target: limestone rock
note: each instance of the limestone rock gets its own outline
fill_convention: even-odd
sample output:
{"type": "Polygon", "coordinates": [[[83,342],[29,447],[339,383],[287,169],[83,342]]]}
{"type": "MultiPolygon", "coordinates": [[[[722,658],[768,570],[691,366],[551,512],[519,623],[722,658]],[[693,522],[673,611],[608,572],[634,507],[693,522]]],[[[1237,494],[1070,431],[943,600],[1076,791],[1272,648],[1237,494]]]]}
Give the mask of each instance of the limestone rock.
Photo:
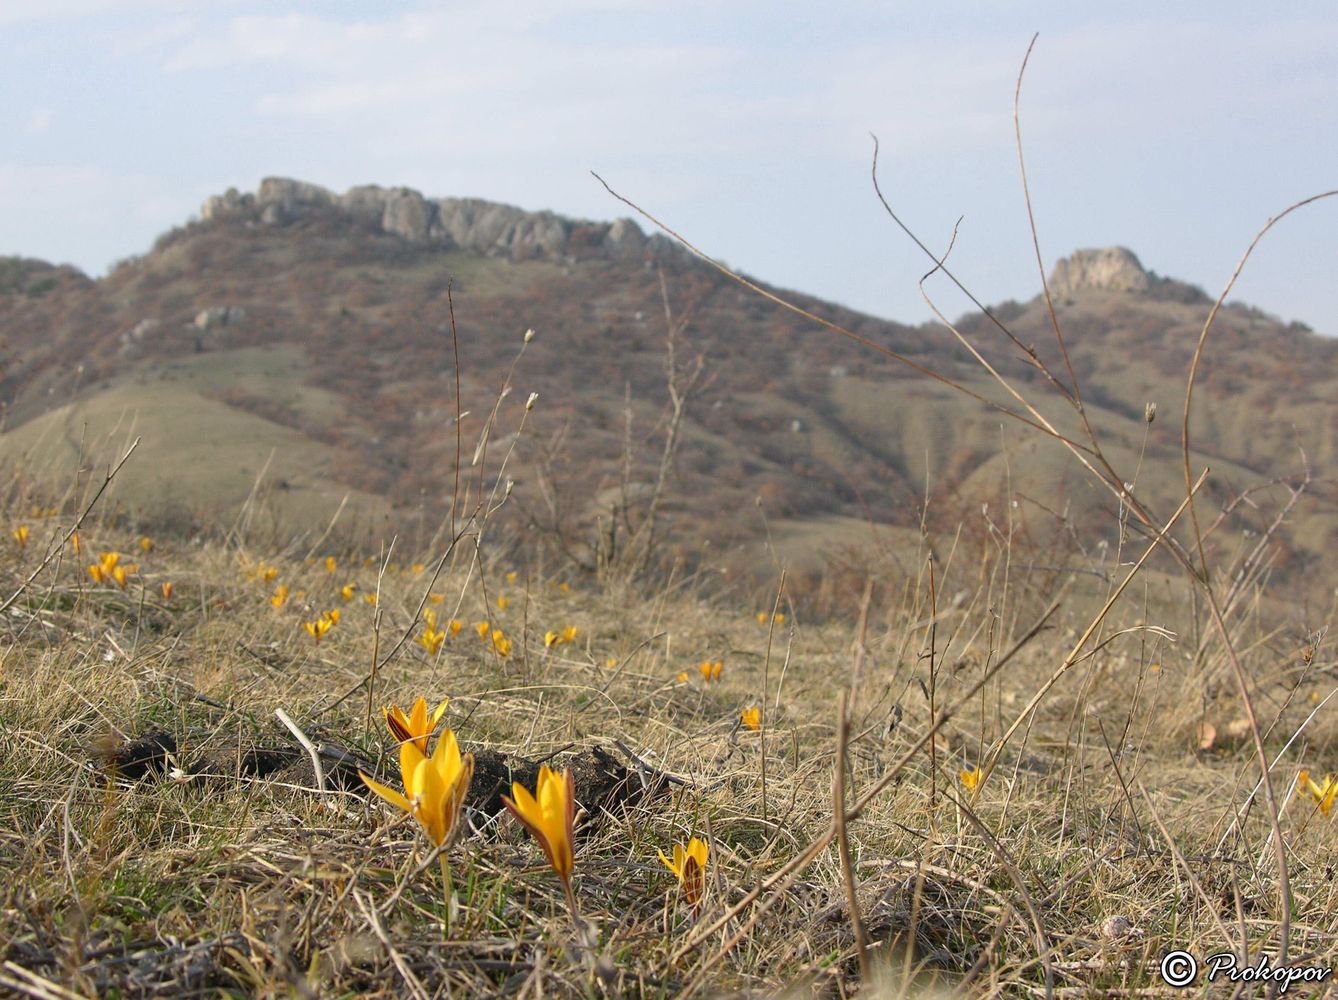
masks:
{"type": "Polygon", "coordinates": [[[1209,301],[1208,296],[1195,285],[1159,276],[1143,267],[1135,254],[1122,246],[1097,249],[1081,249],[1057,262],[1050,278],[1051,293],[1057,297],[1068,297],[1094,291],[1135,295],[1156,300],[1195,304],[1209,301]]]}
{"type": "Polygon", "coordinates": [[[241,322],[245,317],[245,310],[240,307],[225,306],[209,308],[199,311],[194,318],[194,325],[197,329],[205,330],[220,326],[236,324],[241,322]]]}
{"type": "Polygon", "coordinates": [[[235,215],[278,227],[319,212],[335,212],[419,246],[453,247],[516,261],[541,257],[569,264],[584,258],[646,259],[681,252],[676,245],[659,234],[648,237],[632,219],[622,218],[608,224],[568,219],[548,211],[529,212],[513,206],[468,198],[427,199],[415,189],[361,185],[339,196],[318,185],[287,178],[265,177],[255,195],[230,190],[206,200],[201,210],[202,221],[209,222],[235,215]]]}
{"type": "Polygon", "coordinates": [[[1068,295],[1087,290],[1096,290],[1126,293],[1146,293],[1152,285],[1151,277],[1131,251],[1122,247],[1076,250],[1071,256],[1062,259],[1056,264],[1050,279],[1051,290],[1054,295],[1068,295]]]}
{"type": "Polygon", "coordinates": [[[414,244],[424,244],[428,242],[430,228],[436,208],[425,200],[419,192],[404,188],[399,188],[387,193],[380,227],[385,231],[397,235],[414,244]]]}
{"type": "Polygon", "coordinates": [[[263,221],[269,224],[281,224],[301,215],[305,210],[334,207],[338,203],[332,192],[315,184],[284,178],[269,177],[262,180],[255,198],[256,205],[261,208],[263,221]]]}
{"type": "Polygon", "coordinates": [[[231,187],[222,195],[212,196],[205,201],[201,209],[201,220],[210,221],[227,215],[234,214],[248,210],[254,205],[254,195],[239,193],[235,187],[231,187]]]}

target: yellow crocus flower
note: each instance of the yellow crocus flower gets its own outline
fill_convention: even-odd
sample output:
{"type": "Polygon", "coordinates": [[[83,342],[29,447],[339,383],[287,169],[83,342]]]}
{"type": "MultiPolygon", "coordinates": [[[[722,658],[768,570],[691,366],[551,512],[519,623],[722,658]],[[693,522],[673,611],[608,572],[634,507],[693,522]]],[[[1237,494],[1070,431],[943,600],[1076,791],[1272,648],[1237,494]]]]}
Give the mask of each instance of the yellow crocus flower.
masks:
{"type": "Polygon", "coordinates": [[[280,584],[276,589],[274,593],[270,599],[270,603],[276,608],[281,608],[287,601],[289,594],[289,586],[280,584]]]}
{"type": "Polygon", "coordinates": [[[1298,792],[1305,792],[1313,799],[1322,815],[1328,817],[1338,796],[1338,778],[1332,775],[1326,775],[1322,783],[1316,783],[1310,776],[1308,770],[1302,770],[1299,775],[1297,784],[1298,792]]]}
{"type": "Polygon", "coordinates": [[[338,612],[333,610],[326,613],[314,621],[304,622],[304,627],[318,645],[323,636],[331,629],[338,620],[338,612]]]}
{"type": "Polygon", "coordinates": [[[363,772],[358,773],[368,788],[386,801],[413,816],[421,825],[434,845],[440,847],[447,844],[457,828],[459,815],[473,774],[474,759],[472,754],[461,754],[456,737],[451,729],[442,732],[431,758],[422,753],[415,742],[405,742],[401,748],[401,771],[404,793],[377,782],[363,772]]]}
{"type": "Polygon", "coordinates": [[[339,591],[342,598],[346,601],[351,600],[356,590],[356,585],[353,583],[346,583],[339,591]]]}
{"type": "Polygon", "coordinates": [[[741,722],[750,729],[755,731],[760,729],[761,719],[761,711],[759,707],[755,706],[744,709],[741,713],[741,722]]]}
{"type": "Polygon", "coordinates": [[[969,770],[965,769],[959,770],[959,779],[964,789],[974,797],[983,779],[983,772],[978,766],[969,770]]]}
{"type": "Polygon", "coordinates": [[[26,547],[28,540],[30,531],[29,527],[25,525],[20,525],[12,531],[12,536],[17,543],[22,547],[26,547]]]}
{"type": "Polygon", "coordinates": [[[690,840],[686,848],[679,844],[673,845],[673,856],[672,860],[661,851],[658,852],[661,860],[678,878],[685,899],[691,905],[696,906],[704,896],[706,885],[705,873],[709,852],[709,844],[704,840],[694,836],[690,840]]]}
{"type": "Polygon", "coordinates": [[[412,745],[422,756],[426,756],[429,738],[443,716],[449,704],[449,699],[444,699],[429,715],[425,699],[421,696],[416,699],[407,716],[396,704],[382,710],[388,727],[402,745],[412,745]]]}
{"type": "Polygon", "coordinates": [[[540,767],[534,796],[518,782],[512,783],[512,797],[501,796],[504,805],[529,831],[538,843],[561,881],[574,909],[574,900],[571,894],[570,879],[574,863],[573,831],[575,812],[574,783],[570,771],[554,772],[545,764],[540,767]]]}
{"type": "Polygon", "coordinates": [[[446,632],[436,630],[429,625],[418,638],[418,642],[422,645],[430,656],[436,656],[440,649],[446,637],[446,632]]]}

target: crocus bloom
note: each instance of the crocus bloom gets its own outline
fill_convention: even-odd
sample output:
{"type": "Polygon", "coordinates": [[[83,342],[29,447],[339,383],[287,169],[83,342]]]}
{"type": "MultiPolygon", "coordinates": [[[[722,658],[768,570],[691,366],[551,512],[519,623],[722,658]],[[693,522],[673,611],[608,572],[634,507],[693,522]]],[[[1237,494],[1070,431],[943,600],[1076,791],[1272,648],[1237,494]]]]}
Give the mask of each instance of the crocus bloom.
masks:
{"type": "Polygon", "coordinates": [[[563,640],[561,635],[554,631],[550,630],[545,633],[544,640],[544,644],[546,648],[551,648],[560,644],[563,640]]]}
{"type": "Polygon", "coordinates": [[[686,848],[679,844],[673,845],[673,859],[668,858],[662,851],[658,852],[662,862],[678,877],[684,897],[688,903],[695,906],[704,896],[706,883],[705,872],[709,851],[708,843],[700,838],[692,836],[686,848]]]}
{"type": "Polygon", "coordinates": [[[352,583],[347,583],[340,590],[341,597],[346,601],[351,600],[356,590],[356,585],[352,583]]]}
{"type": "Polygon", "coordinates": [[[166,581],[162,583],[160,588],[162,596],[164,600],[171,600],[173,595],[174,587],[173,583],[170,581],[166,581]]]}
{"type": "MultiPolygon", "coordinates": [[[[442,701],[429,715],[425,699],[420,696],[416,700],[407,716],[399,707],[393,705],[382,710],[388,726],[402,746],[411,745],[423,756],[427,756],[427,749],[429,738],[441,719],[449,703],[448,699],[442,701]]],[[[406,774],[410,768],[405,767],[406,774]]]]}
{"type": "Polygon", "coordinates": [[[146,553],[152,550],[154,545],[152,539],[148,536],[142,536],[138,543],[140,548],[146,553]]]}
{"type": "Polygon", "coordinates": [[[573,831],[575,812],[574,784],[570,771],[565,769],[560,773],[554,772],[546,764],[541,766],[536,786],[537,795],[533,795],[518,782],[512,782],[512,797],[502,796],[503,804],[533,835],[570,896],[570,876],[574,864],[573,831]]]}
{"type": "Polygon", "coordinates": [[[330,611],[316,620],[304,622],[304,627],[318,645],[323,636],[331,629],[337,620],[330,611]]]}
{"type": "Polygon", "coordinates": [[[446,637],[445,631],[435,630],[429,625],[418,638],[418,642],[422,645],[429,655],[434,656],[438,653],[446,637]]]}
{"type": "Polygon", "coordinates": [[[723,666],[723,661],[703,661],[698,667],[705,682],[715,681],[719,681],[723,666]]]}
{"type": "Polygon", "coordinates": [[[983,778],[983,773],[978,766],[970,770],[962,769],[959,772],[959,779],[964,788],[974,796],[983,778]]]}
{"type": "Polygon", "coordinates": [[[1299,775],[1297,784],[1298,792],[1308,793],[1315,802],[1323,816],[1328,817],[1338,794],[1338,778],[1332,775],[1326,775],[1322,783],[1316,783],[1310,776],[1308,771],[1302,770],[1299,775]]]}
{"type": "Polygon", "coordinates": [[[497,599],[497,606],[499,610],[505,610],[508,605],[508,598],[504,595],[500,595],[497,599]]]}
{"type": "Polygon", "coordinates": [[[270,599],[270,603],[276,608],[282,607],[288,598],[290,588],[286,585],[279,585],[270,599]]]}
{"type": "Polygon", "coordinates": [[[337,568],[337,562],[333,556],[327,556],[324,561],[324,566],[328,574],[333,574],[337,568]]]}
{"type": "Polygon", "coordinates": [[[453,731],[446,729],[442,733],[431,757],[425,756],[412,740],[401,745],[401,772],[405,794],[377,782],[361,771],[360,776],[369,789],[388,802],[415,817],[435,845],[439,847],[448,843],[457,826],[458,817],[473,774],[474,759],[472,754],[461,754],[453,731]]]}
{"type": "Polygon", "coordinates": [[[98,563],[88,566],[88,572],[97,583],[107,582],[113,579],[113,574],[119,563],[119,555],[116,551],[101,553],[98,563]]]}
{"type": "Polygon", "coordinates": [[[448,630],[452,636],[458,635],[461,631],[463,627],[463,623],[452,618],[448,624],[448,630]]]}
{"type": "Polygon", "coordinates": [[[578,632],[577,628],[574,626],[567,626],[562,633],[562,640],[569,643],[574,642],[578,632]]]}
{"type": "Polygon", "coordinates": [[[26,546],[29,535],[29,527],[25,525],[21,525],[12,531],[12,536],[17,543],[21,546],[26,546]]]}
{"type": "Polygon", "coordinates": [[[760,728],[761,718],[761,711],[759,707],[754,706],[744,709],[741,713],[741,722],[750,729],[757,730],[760,728]]]}
{"type": "Polygon", "coordinates": [[[491,624],[487,621],[480,621],[475,623],[474,627],[479,636],[482,641],[487,641],[489,637],[491,629],[491,624]]]}

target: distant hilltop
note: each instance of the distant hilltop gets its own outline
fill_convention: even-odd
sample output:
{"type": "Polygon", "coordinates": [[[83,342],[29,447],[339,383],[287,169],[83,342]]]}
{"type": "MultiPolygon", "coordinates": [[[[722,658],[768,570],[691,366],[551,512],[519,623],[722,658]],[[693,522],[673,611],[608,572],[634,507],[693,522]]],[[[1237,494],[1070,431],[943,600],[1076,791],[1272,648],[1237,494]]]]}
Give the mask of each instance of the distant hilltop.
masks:
{"type": "Polygon", "coordinates": [[[268,226],[283,226],[320,212],[339,212],[419,246],[453,247],[511,260],[570,256],[633,259],[676,250],[676,244],[658,233],[648,238],[634,221],[626,217],[609,223],[568,219],[548,211],[528,212],[517,207],[471,198],[428,198],[408,187],[356,186],[341,195],[315,184],[286,178],[264,178],[255,194],[239,192],[234,188],[205,200],[200,212],[205,222],[242,217],[268,226]]]}
{"type": "Polygon", "coordinates": [[[1097,249],[1081,249],[1058,261],[1049,279],[1051,294],[1057,297],[1067,297],[1095,291],[1131,294],[1153,299],[1189,303],[1209,301],[1207,295],[1196,286],[1162,277],[1145,269],[1135,254],[1127,248],[1117,246],[1097,249]]]}

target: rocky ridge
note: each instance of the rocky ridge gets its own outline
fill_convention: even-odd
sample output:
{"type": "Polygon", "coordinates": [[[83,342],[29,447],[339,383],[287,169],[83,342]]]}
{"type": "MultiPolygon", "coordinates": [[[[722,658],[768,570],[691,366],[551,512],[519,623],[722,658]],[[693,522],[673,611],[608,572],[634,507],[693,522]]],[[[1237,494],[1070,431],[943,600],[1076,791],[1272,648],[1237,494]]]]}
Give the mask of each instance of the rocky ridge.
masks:
{"type": "Polygon", "coordinates": [[[513,206],[470,198],[431,199],[408,187],[355,186],[341,195],[318,185],[288,178],[264,178],[255,193],[238,192],[235,188],[207,199],[200,210],[201,219],[206,222],[239,217],[270,226],[287,225],[319,211],[337,211],[399,237],[416,246],[460,249],[512,260],[577,256],[600,256],[615,259],[639,259],[677,246],[660,234],[647,237],[633,219],[623,218],[610,222],[576,221],[548,211],[529,212],[513,206]]]}
{"type": "Polygon", "coordinates": [[[1204,292],[1195,286],[1159,276],[1143,267],[1137,256],[1127,248],[1116,246],[1096,249],[1080,249],[1056,263],[1049,280],[1051,293],[1057,297],[1074,296],[1093,291],[1098,291],[1137,295],[1159,300],[1189,303],[1209,301],[1204,292]]]}

